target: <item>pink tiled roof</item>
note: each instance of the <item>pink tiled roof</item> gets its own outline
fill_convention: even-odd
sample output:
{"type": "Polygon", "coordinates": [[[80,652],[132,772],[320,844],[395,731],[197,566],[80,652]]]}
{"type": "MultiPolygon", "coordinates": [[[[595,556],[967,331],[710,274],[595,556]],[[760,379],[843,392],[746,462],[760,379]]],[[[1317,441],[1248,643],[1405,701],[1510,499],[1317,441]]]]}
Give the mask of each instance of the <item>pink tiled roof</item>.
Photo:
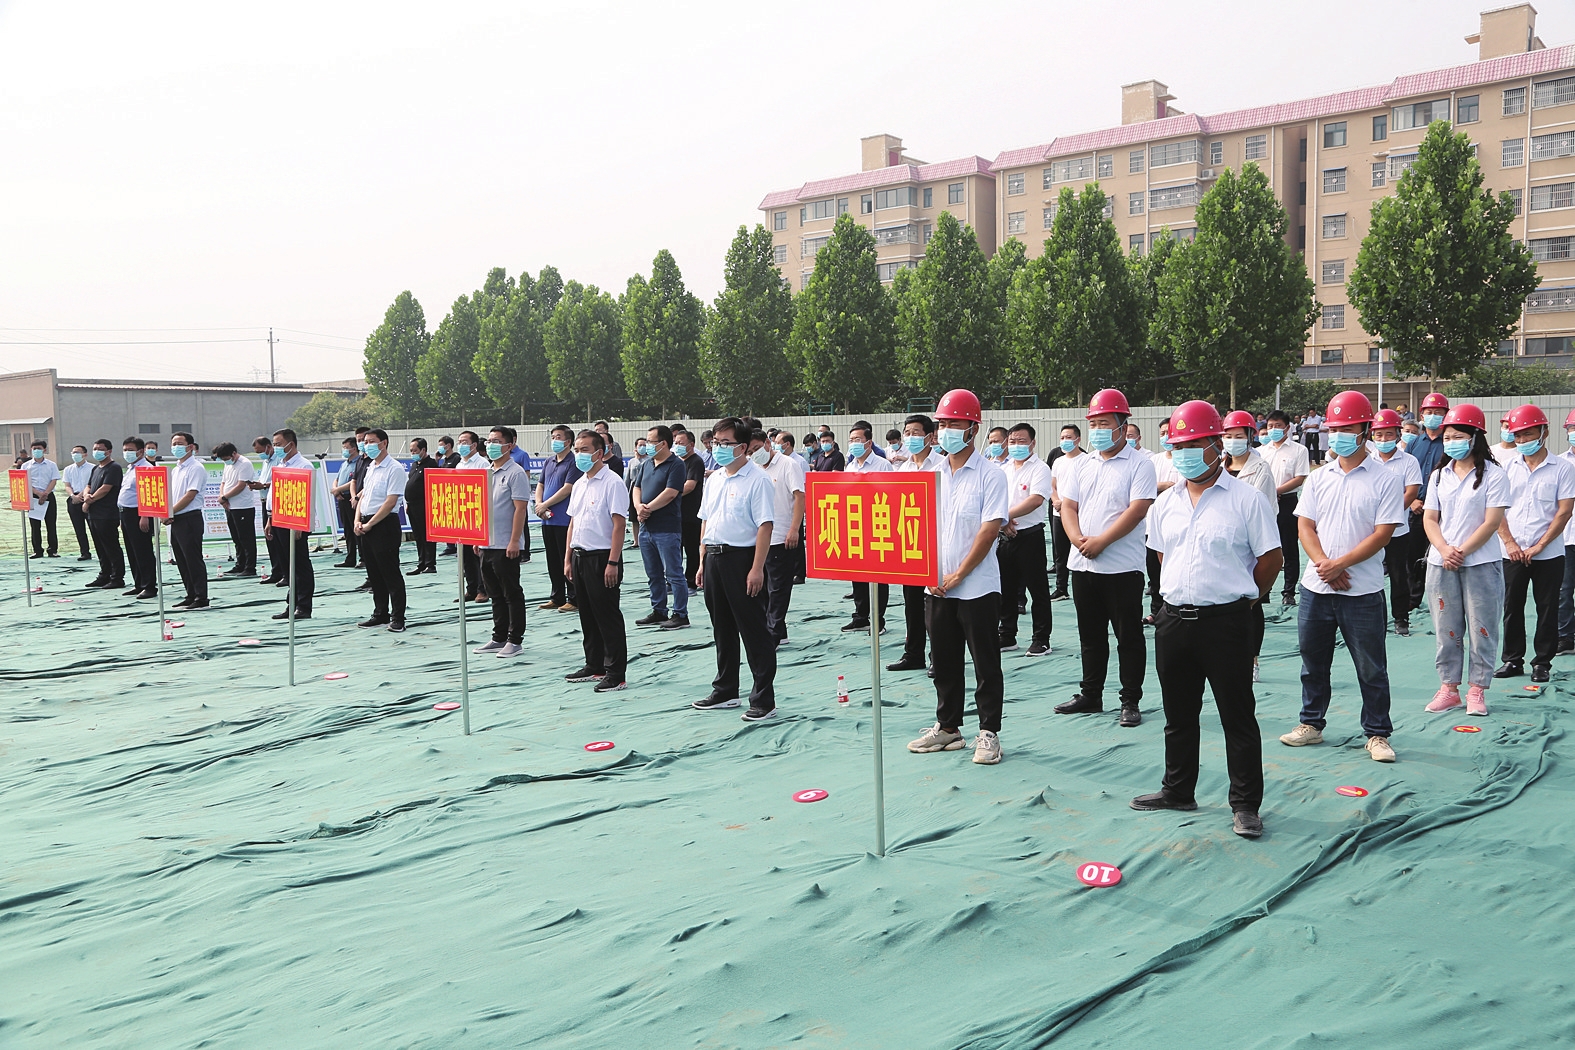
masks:
{"type": "Polygon", "coordinates": [[[1387,85],[1353,90],[1324,96],[1203,116],[1188,114],[1068,136],[1060,136],[1048,144],[1007,151],[998,155],[991,168],[995,171],[1041,162],[1052,157],[1078,155],[1102,149],[1179,136],[1221,133],[1314,120],[1324,116],[1380,107],[1400,100],[1562,70],[1575,67],[1575,44],[1471,63],[1453,68],[1399,77],[1387,85]]]}
{"type": "Polygon", "coordinates": [[[991,163],[979,155],[938,163],[921,165],[903,164],[807,183],[797,189],[775,191],[767,195],[758,207],[763,210],[797,202],[824,198],[832,195],[883,186],[916,182],[926,182],[972,174],[982,174],[992,178],[991,163]]]}

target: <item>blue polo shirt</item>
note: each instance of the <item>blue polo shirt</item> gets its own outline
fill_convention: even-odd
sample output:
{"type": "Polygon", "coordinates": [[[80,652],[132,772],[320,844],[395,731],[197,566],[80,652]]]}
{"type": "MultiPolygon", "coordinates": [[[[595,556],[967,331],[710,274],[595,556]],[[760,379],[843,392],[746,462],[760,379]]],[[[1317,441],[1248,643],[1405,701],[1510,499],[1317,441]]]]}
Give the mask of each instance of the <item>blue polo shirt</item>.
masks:
{"type": "Polygon", "coordinates": [[[678,534],[682,531],[681,505],[683,487],[687,479],[687,469],[684,460],[671,454],[663,464],[651,459],[644,464],[637,484],[641,491],[643,502],[652,502],[667,489],[674,489],[678,494],[672,501],[652,513],[641,525],[642,530],[653,534],[664,533],[678,534]]]}
{"type": "Polygon", "coordinates": [[[1434,471],[1444,459],[1442,433],[1440,428],[1438,439],[1430,439],[1425,430],[1420,433],[1408,451],[1418,462],[1422,475],[1422,483],[1417,497],[1425,501],[1434,471]]]}
{"type": "MultiPolygon", "coordinates": [[[[543,500],[549,499],[565,486],[579,480],[583,475],[576,465],[572,453],[560,462],[556,456],[549,455],[546,459],[541,474],[543,500]]],[[[543,514],[543,526],[567,528],[572,522],[568,512],[568,499],[548,509],[543,514]]]]}

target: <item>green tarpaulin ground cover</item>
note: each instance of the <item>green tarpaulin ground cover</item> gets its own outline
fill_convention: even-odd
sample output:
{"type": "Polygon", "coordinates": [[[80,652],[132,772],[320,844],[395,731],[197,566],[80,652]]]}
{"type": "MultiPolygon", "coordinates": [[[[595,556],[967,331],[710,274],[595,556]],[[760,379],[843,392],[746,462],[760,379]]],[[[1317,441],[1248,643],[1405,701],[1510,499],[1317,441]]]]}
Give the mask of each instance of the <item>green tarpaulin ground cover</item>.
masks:
{"type": "MultiPolygon", "coordinates": [[[[0,1046],[37,1047],[1300,1047],[1547,1047],[1575,1042],[1574,778],[1560,754],[1571,711],[1562,665],[1542,692],[1495,688],[1480,734],[1451,732],[1464,718],[1422,712],[1435,686],[1430,635],[1389,639],[1398,763],[1377,765],[1363,751],[1350,660],[1339,651],[1328,745],[1294,750],[1276,743],[1299,709],[1293,610],[1272,606],[1258,704],[1266,742],[1265,837],[1250,842],[1231,835],[1219,724],[1206,706],[1199,811],[1136,814],[1127,799],[1157,788],[1163,764],[1158,684],[1150,674],[1143,727],[1118,729],[1114,715],[1054,716],[1079,676],[1073,609],[1058,602],[1051,657],[1007,656],[1003,763],[975,767],[965,751],[916,757],[901,746],[933,720],[934,691],[923,674],[884,675],[888,856],[874,857],[868,640],[844,634],[846,585],[816,581],[797,590],[778,682],[779,721],[745,725],[736,711],[692,712],[715,668],[701,599],[686,632],[631,632],[630,690],[601,696],[561,679],[580,662],[577,617],[531,610],[524,658],[472,657],[473,736],[431,705],[458,697],[453,559],[413,582],[409,632],[357,631],[371,601],[321,554],[316,618],[301,625],[297,689],[287,688],[281,592],[249,581],[213,583],[214,610],[186,615],[172,642],[159,643],[151,605],[80,589],[93,566],[45,562],[45,591],[25,607],[19,561],[4,560],[0,626],[0,1046]],[[1086,889],[1074,873],[1087,860],[1120,866],[1119,887],[1086,889]],[[846,674],[854,702],[836,705],[836,674],[846,674]],[[814,805],[790,800],[807,787],[831,793],[814,805]]],[[[632,564],[623,604],[629,621],[644,612],[642,573],[632,564]]],[[[540,556],[527,567],[527,596],[546,594],[540,556]]]]}

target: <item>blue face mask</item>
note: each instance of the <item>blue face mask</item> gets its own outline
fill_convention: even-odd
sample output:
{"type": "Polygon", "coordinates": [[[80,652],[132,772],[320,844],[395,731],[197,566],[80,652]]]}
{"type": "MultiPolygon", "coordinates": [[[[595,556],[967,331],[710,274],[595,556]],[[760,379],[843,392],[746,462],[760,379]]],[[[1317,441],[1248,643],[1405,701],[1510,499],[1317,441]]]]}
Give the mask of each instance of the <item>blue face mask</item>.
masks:
{"type": "Polygon", "coordinates": [[[366,454],[366,443],[362,441],[356,441],[356,451],[361,454],[366,454]]]}
{"type": "MultiPolygon", "coordinates": [[[[735,460],[735,452],[733,446],[718,444],[713,447],[714,458],[719,465],[724,467],[729,465],[735,460]]],[[[675,446],[675,451],[682,456],[688,450],[683,446],[675,446]]]]}
{"type": "MultiPolygon", "coordinates": [[[[487,457],[493,461],[501,457],[503,453],[503,444],[495,442],[489,442],[486,447],[487,457]]],[[[562,441],[553,443],[556,445],[562,446],[562,441]]],[[[561,451],[561,447],[556,451],[561,451]]]]}
{"type": "Polygon", "coordinates": [[[463,458],[468,458],[471,454],[471,446],[468,444],[462,443],[457,446],[457,453],[463,458]]]}
{"type": "Polygon", "coordinates": [[[1575,430],[1567,431],[1567,440],[1572,447],[1575,447],[1575,430]]]}
{"type": "Polygon", "coordinates": [[[1160,444],[1163,451],[1167,452],[1172,452],[1174,449],[1174,445],[1167,440],[1162,439],[1160,444]]]}
{"type": "MultiPolygon", "coordinates": [[[[905,437],[904,441],[904,445],[907,452],[912,455],[919,455],[924,451],[925,445],[925,437],[910,435],[905,437]]],[[[1572,443],[1575,443],[1575,431],[1572,431],[1572,443]]]]}
{"type": "MultiPolygon", "coordinates": [[[[1225,438],[1222,443],[1225,453],[1232,456],[1241,456],[1246,455],[1249,449],[1248,438],[1225,438]]],[[[1173,449],[1172,458],[1174,463],[1175,452],[1173,449]]]]}
{"type": "Polygon", "coordinates": [[[1444,441],[1443,445],[1445,454],[1457,461],[1465,458],[1471,454],[1473,441],[1466,439],[1450,439],[1444,441]]]}
{"type": "Polygon", "coordinates": [[[188,446],[182,445],[171,445],[171,455],[178,460],[184,457],[188,446]]]}
{"type": "Polygon", "coordinates": [[[95,462],[102,462],[106,460],[108,455],[106,451],[101,449],[95,449],[92,453],[92,457],[95,462]]]}
{"type": "Polygon", "coordinates": [[[1412,444],[1417,439],[1417,435],[1409,432],[1402,432],[1400,439],[1408,449],[1412,444]]]}
{"type": "Polygon", "coordinates": [[[1175,448],[1171,454],[1172,464],[1180,475],[1188,480],[1194,480],[1208,472],[1210,466],[1205,462],[1204,448],[1175,448]]]}
{"type": "Polygon", "coordinates": [[[1422,422],[1424,427],[1429,430],[1436,430],[1441,427],[1444,419],[1443,415],[1434,413],[1424,413],[1422,417],[1422,422]]]}
{"type": "Polygon", "coordinates": [[[588,472],[595,466],[593,453],[575,452],[575,463],[577,468],[583,472],[588,472]]]}
{"type": "Polygon", "coordinates": [[[1515,439],[1513,432],[1507,429],[1501,428],[1501,442],[1506,444],[1513,443],[1515,439]]]}
{"type": "Polygon", "coordinates": [[[1030,457],[1031,451],[1030,446],[1018,444],[1008,446],[1008,453],[1011,459],[1018,461],[1023,461],[1030,457]]]}
{"type": "Polygon", "coordinates": [[[944,428],[938,431],[939,443],[943,450],[949,454],[959,453],[967,444],[966,431],[962,429],[944,428]]]}
{"type": "Polygon", "coordinates": [[[74,451],[71,454],[73,462],[76,464],[80,464],[84,462],[85,457],[83,453],[74,451]]]}
{"type": "Polygon", "coordinates": [[[41,449],[31,449],[31,456],[36,461],[41,461],[44,457],[44,451],[41,449]]]}
{"type": "Polygon", "coordinates": [[[1376,447],[1381,454],[1387,455],[1395,451],[1398,446],[1398,442],[1393,440],[1388,441],[1379,441],[1375,442],[1376,447]]]}
{"type": "Polygon", "coordinates": [[[139,453],[134,449],[123,450],[123,457],[128,464],[135,463],[139,457],[139,453]]]}
{"type": "Polygon", "coordinates": [[[1268,438],[1271,443],[1277,443],[1285,439],[1286,434],[1284,428],[1270,428],[1268,432],[1268,438]]]}
{"type": "Polygon", "coordinates": [[[275,448],[270,455],[270,460],[274,463],[282,463],[285,459],[285,451],[281,448],[275,448]]]}
{"type": "MultiPolygon", "coordinates": [[[[564,440],[554,438],[551,442],[551,448],[554,455],[561,454],[567,446],[564,440]]],[[[489,455],[492,446],[489,443],[489,455]]]]}
{"type": "MultiPolygon", "coordinates": [[[[682,459],[688,455],[690,450],[688,445],[683,443],[673,445],[673,453],[682,459]]],[[[725,464],[721,458],[719,452],[713,453],[719,464],[725,464]]],[[[726,462],[731,462],[731,454],[726,462]]]]}
{"type": "Polygon", "coordinates": [[[1527,457],[1536,455],[1542,449],[1542,443],[1540,439],[1533,439],[1531,441],[1517,444],[1517,448],[1521,455],[1527,457]]]}
{"type": "Polygon", "coordinates": [[[1069,454],[1073,452],[1078,445],[1074,439],[1065,439],[1060,442],[1060,447],[1063,452],[1069,454]]]}
{"type": "Polygon", "coordinates": [[[849,449],[849,453],[852,458],[860,458],[865,454],[866,446],[863,442],[850,442],[849,449]]]}
{"type": "Polygon", "coordinates": [[[1344,432],[1337,432],[1330,435],[1330,449],[1337,457],[1349,457],[1356,452],[1360,444],[1360,439],[1358,435],[1344,432]]]}
{"type": "Polygon", "coordinates": [[[1107,428],[1094,428],[1089,431],[1090,446],[1093,450],[1101,452],[1111,449],[1114,445],[1114,430],[1107,428]]]}
{"type": "Polygon", "coordinates": [[[352,459],[355,455],[355,451],[347,448],[342,450],[342,458],[347,461],[352,459]]]}
{"type": "Polygon", "coordinates": [[[827,440],[820,442],[820,446],[823,451],[829,453],[834,447],[834,442],[830,440],[827,440]]]}
{"type": "Polygon", "coordinates": [[[990,442],[986,447],[985,452],[987,457],[991,459],[997,459],[1001,458],[1003,450],[1001,444],[994,442],[990,442]]]}

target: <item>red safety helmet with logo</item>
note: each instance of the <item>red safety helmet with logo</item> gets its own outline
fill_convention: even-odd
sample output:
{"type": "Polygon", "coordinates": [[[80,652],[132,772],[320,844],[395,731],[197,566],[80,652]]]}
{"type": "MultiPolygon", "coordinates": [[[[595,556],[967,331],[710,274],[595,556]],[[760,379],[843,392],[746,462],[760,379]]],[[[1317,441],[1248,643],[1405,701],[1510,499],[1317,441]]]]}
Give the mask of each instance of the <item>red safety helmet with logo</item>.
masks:
{"type": "Polygon", "coordinates": [[[1090,419],[1103,414],[1116,414],[1127,416],[1132,414],[1127,399],[1121,391],[1112,388],[1099,390],[1092,398],[1086,417],[1090,419]]]}
{"type": "Polygon", "coordinates": [[[982,413],[979,400],[973,392],[965,389],[954,389],[946,393],[938,403],[934,414],[936,419],[966,420],[982,424],[982,413]]]}
{"type": "Polygon", "coordinates": [[[1481,409],[1471,404],[1461,404],[1450,409],[1444,418],[1443,427],[1463,427],[1475,429],[1479,431],[1486,431],[1486,419],[1481,409]]]}
{"type": "Polygon", "coordinates": [[[1570,413],[1567,414],[1564,424],[1565,427],[1575,426],[1575,409],[1572,409],[1570,413]]]}
{"type": "Polygon", "coordinates": [[[1532,404],[1526,404],[1512,409],[1505,418],[1505,428],[1514,433],[1537,427],[1548,426],[1549,422],[1544,412],[1538,407],[1532,404]]]}
{"type": "Polygon", "coordinates": [[[1440,393],[1434,392],[1426,395],[1422,401],[1420,407],[1424,409],[1429,408],[1435,408],[1447,411],[1450,407],[1449,400],[1440,393]]]}
{"type": "Polygon", "coordinates": [[[1374,417],[1372,425],[1374,429],[1384,429],[1388,428],[1397,429],[1402,426],[1402,419],[1397,411],[1385,408],[1378,410],[1374,417]]]}
{"type": "Polygon", "coordinates": [[[1225,428],[1218,412],[1211,403],[1201,400],[1190,400],[1177,407],[1170,419],[1170,439],[1173,444],[1200,438],[1221,436],[1225,428]]]}
{"type": "Polygon", "coordinates": [[[1252,413],[1244,410],[1235,410],[1226,415],[1222,422],[1222,429],[1244,428],[1255,434],[1257,428],[1257,422],[1252,413]]]}
{"type": "Polygon", "coordinates": [[[1354,390],[1347,390],[1335,395],[1329,403],[1325,418],[1327,425],[1331,427],[1372,423],[1374,416],[1374,412],[1371,401],[1363,394],[1354,390]]]}

